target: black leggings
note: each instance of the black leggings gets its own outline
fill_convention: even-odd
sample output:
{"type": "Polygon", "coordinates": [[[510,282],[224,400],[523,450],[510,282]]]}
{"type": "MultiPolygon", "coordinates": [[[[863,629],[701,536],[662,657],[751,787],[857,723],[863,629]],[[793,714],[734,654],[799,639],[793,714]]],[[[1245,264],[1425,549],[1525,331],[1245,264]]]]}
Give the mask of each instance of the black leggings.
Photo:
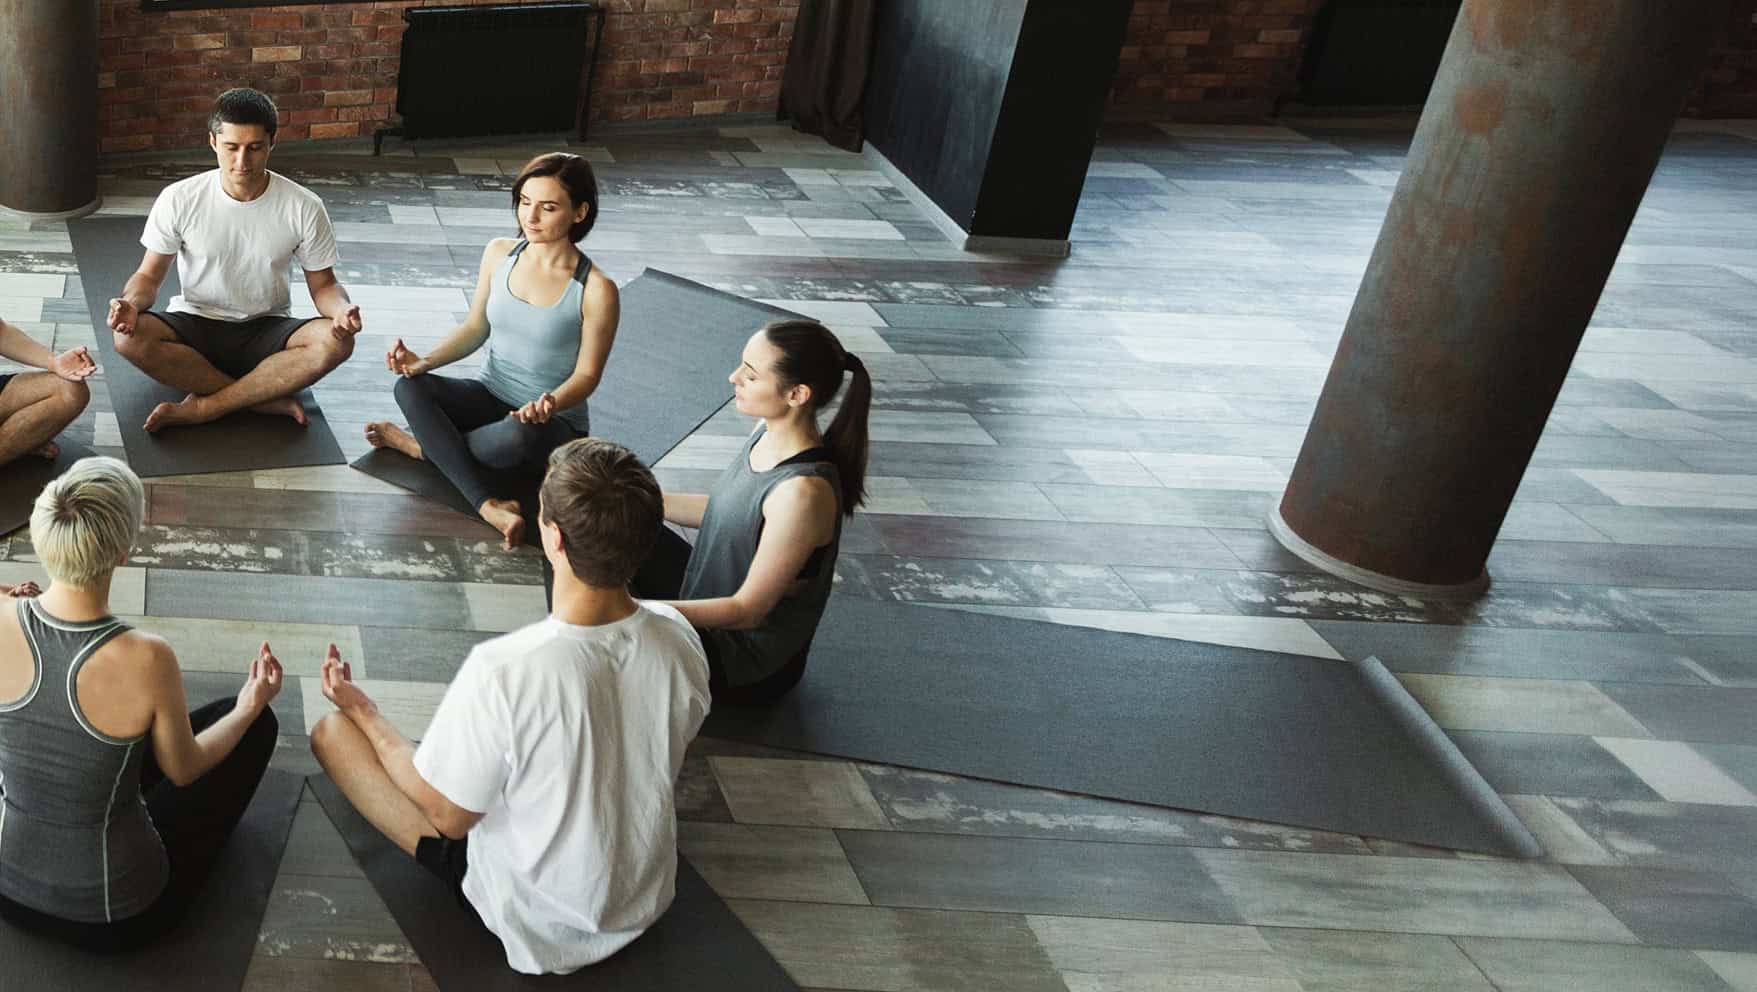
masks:
{"type": "MultiPolygon", "coordinates": [[[[0,917],[16,926],[99,952],[121,951],[151,943],[175,927],[199,894],[226,842],[246,810],[275,750],[279,725],[271,709],[264,709],[228,756],[194,782],[179,788],[160,771],[150,746],[145,749],[140,785],[150,816],[165,848],[169,863],[169,884],[156,900],[139,914],[111,923],[91,923],[63,920],[0,897],[0,917]]],[[[233,711],[235,699],[219,699],[190,713],[192,731],[199,733],[233,711]]]]}
{"type": "MultiPolygon", "coordinates": [[[[774,701],[793,688],[803,675],[809,644],[779,670],[756,682],[730,687],[718,651],[718,639],[712,631],[697,628],[707,657],[710,673],[710,692],[714,702],[738,705],[758,705],[774,701]]],[[[659,535],[650,554],[630,583],[633,594],[640,599],[673,600],[681,598],[682,583],[693,548],[686,540],[668,527],[661,526],[659,535]]]]}
{"type": "MultiPolygon", "coordinates": [[[[519,494],[543,473],[548,453],[579,435],[572,426],[555,416],[543,424],[525,424],[508,415],[516,408],[498,398],[478,381],[427,374],[397,380],[393,394],[426,458],[478,509],[487,498],[519,494]]],[[[535,506],[523,508],[534,514],[535,506]]]]}

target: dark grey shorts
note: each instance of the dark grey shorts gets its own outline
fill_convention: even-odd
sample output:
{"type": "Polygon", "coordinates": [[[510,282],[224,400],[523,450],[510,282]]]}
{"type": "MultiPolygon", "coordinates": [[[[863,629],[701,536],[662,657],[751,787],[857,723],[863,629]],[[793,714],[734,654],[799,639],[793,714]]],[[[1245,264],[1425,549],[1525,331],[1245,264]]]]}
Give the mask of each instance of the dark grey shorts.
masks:
{"type": "Polygon", "coordinates": [[[220,371],[235,378],[240,378],[254,370],[263,359],[284,349],[289,338],[302,326],[314,318],[267,315],[240,322],[219,320],[188,313],[147,311],[171,328],[180,341],[197,351],[220,371]]]}
{"type": "Polygon", "coordinates": [[[10,380],[15,377],[15,374],[0,374],[0,392],[3,392],[10,380]]]}

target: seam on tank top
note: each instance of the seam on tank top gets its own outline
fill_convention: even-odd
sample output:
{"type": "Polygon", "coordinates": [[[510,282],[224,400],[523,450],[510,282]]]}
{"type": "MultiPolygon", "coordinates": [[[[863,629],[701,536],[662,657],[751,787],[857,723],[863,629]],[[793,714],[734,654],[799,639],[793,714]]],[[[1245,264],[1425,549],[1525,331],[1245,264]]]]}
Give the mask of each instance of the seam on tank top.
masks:
{"type": "Polygon", "coordinates": [[[21,617],[21,629],[31,653],[35,667],[32,684],[22,698],[14,703],[0,704],[0,713],[7,713],[21,710],[32,702],[40,690],[44,680],[44,666],[40,649],[32,633],[21,617]]]}
{"type": "Polygon", "coordinates": [[[101,829],[100,838],[104,886],[105,919],[107,923],[113,921],[111,908],[110,885],[110,877],[108,861],[108,830],[115,802],[116,795],[135,745],[130,743],[118,770],[106,808],[104,820],[101,829]]]}
{"type": "Polygon", "coordinates": [[[69,707],[77,723],[92,737],[102,743],[118,746],[131,746],[144,737],[144,733],[133,738],[117,738],[102,733],[87,718],[77,701],[76,686],[78,673],[91,654],[115,635],[129,629],[119,621],[114,621],[110,627],[100,632],[99,636],[93,637],[75,656],[68,668],[66,690],[69,707]]]}

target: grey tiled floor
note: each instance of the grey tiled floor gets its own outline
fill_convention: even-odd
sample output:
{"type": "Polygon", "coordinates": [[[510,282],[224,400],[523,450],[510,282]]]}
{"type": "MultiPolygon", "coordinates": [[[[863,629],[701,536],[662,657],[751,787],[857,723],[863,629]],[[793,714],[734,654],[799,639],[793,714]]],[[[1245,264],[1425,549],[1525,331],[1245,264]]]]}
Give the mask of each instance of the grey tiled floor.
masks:
{"type": "MultiPolygon", "coordinates": [[[[878,379],[871,506],[848,530],[839,591],[1331,657],[1380,656],[1452,733],[1551,851],[1543,863],[1511,863],[1359,838],[698,741],[681,790],[684,849],[803,987],[841,990],[1042,989],[1060,992],[1609,989],[1757,990],[1757,348],[1757,141],[1749,124],[1691,123],[1670,144],[1490,565],[1497,585],[1469,606],[1378,597],[1319,575],[1275,546],[1261,522],[1290,470],[1408,143],[1406,125],[1315,121],[1288,127],[1113,127],[1104,134],[1065,263],[960,255],[866,162],[780,128],[614,134],[589,149],[606,192],[590,254],[621,282],[650,265],[820,316],[866,356],[878,379]]],[[[542,612],[534,558],[497,552],[485,528],[340,467],[154,481],[149,528],[117,603],[171,638],[200,689],[219,692],[259,636],[273,640],[299,681],[284,696],[282,765],[309,770],[301,731],[326,706],[309,683],[321,644],[337,640],[403,724],[417,733],[468,644],[542,612]]],[[[508,232],[507,175],[539,147],[474,144],[385,157],[283,148],[274,164],[324,194],[343,238],[342,276],[368,315],[359,355],[317,390],[351,456],[365,421],[395,414],[376,355],[392,337],[431,343],[461,311],[482,241],[508,232]]],[[[303,805],[251,971],[250,988],[422,989],[430,982],[315,805],[303,805]]],[[[91,338],[64,225],[0,225],[0,314],[62,347],[91,338]]],[[[668,486],[702,486],[747,426],[725,410],[658,467],[668,486]]],[[[194,159],[110,164],[107,211],[142,214],[159,187],[195,169],[194,159]]],[[[75,432],[119,451],[102,389],[75,432]]],[[[0,580],[34,573],[28,540],[0,538],[0,580]]]]}

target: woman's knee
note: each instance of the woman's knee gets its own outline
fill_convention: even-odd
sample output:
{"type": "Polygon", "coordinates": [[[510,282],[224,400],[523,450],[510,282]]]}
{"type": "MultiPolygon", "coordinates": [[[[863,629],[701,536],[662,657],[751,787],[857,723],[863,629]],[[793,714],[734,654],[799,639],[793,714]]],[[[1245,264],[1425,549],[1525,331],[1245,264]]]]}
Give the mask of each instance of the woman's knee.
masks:
{"type": "Polygon", "coordinates": [[[398,377],[393,388],[393,396],[401,409],[407,414],[411,403],[424,404],[432,398],[434,382],[430,375],[424,373],[411,377],[398,377]]]}
{"type": "Polygon", "coordinates": [[[486,467],[499,471],[510,471],[534,462],[544,433],[542,425],[525,424],[510,417],[469,434],[470,453],[486,467]]]}

